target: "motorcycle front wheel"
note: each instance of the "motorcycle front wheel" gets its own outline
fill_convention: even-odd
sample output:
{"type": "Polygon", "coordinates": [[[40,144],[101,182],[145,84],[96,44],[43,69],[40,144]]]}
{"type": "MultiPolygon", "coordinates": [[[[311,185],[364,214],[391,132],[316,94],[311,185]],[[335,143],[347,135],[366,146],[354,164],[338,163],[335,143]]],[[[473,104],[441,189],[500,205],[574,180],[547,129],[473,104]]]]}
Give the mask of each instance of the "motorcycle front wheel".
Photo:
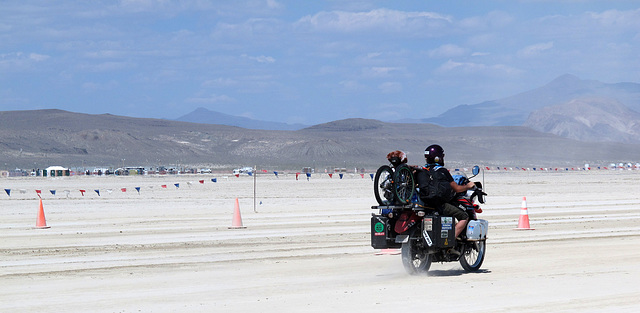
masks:
{"type": "Polygon", "coordinates": [[[467,243],[468,247],[465,250],[463,255],[461,256],[460,261],[461,266],[468,272],[473,272],[479,270],[483,262],[485,256],[486,248],[486,240],[467,243]]]}
{"type": "Polygon", "coordinates": [[[411,239],[407,242],[402,244],[401,251],[403,265],[408,274],[415,275],[426,274],[429,269],[431,265],[432,261],[431,255],[429,254],[422,248],[420,246],[417,239],[411,239]]]}
{"type": "Polygon", "coordinates": [[[386,165],[382,165],[377,171],[375,175],[374,182],[374,194],[377,201],[379,205],[392,205],[394,201],[393,175],[393,171],[391,167],[386,165]]]}

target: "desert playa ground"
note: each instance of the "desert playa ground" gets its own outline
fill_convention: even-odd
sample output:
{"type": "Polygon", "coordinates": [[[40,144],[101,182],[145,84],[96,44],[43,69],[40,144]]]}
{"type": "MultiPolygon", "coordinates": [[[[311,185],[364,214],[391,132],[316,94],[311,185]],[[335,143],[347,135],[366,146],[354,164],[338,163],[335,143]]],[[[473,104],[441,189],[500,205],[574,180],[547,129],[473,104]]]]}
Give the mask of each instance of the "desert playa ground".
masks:
{"type": "Polygon", "coordinates": [[[640,171],[599,170],[566,172],[486,171],[484,177],[488,200],[480,217],[490,222],[487,256],[479,273],[465,273],[458,263],[434,263],[428,276],[406,275],[399,255],[376,255],[370,244],[370,207],[375,204],[371,178],[347,174],[343,179],[317,174],[296,180],[294,175],[265,175],[257,177],[254,196],[254,177],[218,177],[215,183],[210,180],[215,175],[128,177],[0,178],[0,187],[13,189],[10,196],[0,193],[0,312],[389,312],[415,310],[434,312],[639,312],[640,304],[640,171]],[[516,230],[523,197],[526,198],[532,230],[516,230]],[[40,204],[35,190],[41,190],[48,229],[34,228],[40,204]],[[236,197],[245,228],[231,230],[236,197]]]}

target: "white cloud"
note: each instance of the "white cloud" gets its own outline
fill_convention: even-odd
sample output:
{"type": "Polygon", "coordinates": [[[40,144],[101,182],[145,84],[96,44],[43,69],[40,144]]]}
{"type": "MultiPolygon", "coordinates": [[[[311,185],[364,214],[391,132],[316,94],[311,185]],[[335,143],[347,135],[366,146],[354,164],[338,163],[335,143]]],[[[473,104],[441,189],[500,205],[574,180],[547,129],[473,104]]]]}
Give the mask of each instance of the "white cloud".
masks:
{"type": "Polygon", "coordinates": [[[462,19],[458,24],[459,27],[466,30],[471,30],[475,32],[484,31],[488,29],[503,28],[515,21],[515,18],[506,12],[500,11],[492,11],[487,14],[482,16],[478,16],[462,19]]]}
{"type": "Polygon", "coordinates": [[[440,66],[436,71],[437,73],[444,74],[463,74],[467,75],[471,74],[488,75],[510,75],[519,74],[521,70],[502,64],[486,65],[487,64],[468,62],[457,62],[450,60],[440,66]]]}
{"type": "Polygon", "coordinates": [[[445,44],[435,49],[429,50],[428,55],[433,58],[448,58],[461,56],[467,54],[467,49],[464,48],[457,45],[451,44],[445,44]]]}
{"type": "Polygon", "coordinates": [[[635,10],[623,11],[613,10],[609,10],[599,13],[590,12],[586,15],[598,22],[600,26],[631,30],[637,32],[640,26],[640,8],[635,10]]]}
{"type": "Polygon", "coordinates": [[[400,67],[368,67],[363,69],[363,76],[367,78],[375,78],[388,77],[395,73],[404,72],[405,70],[404,68],[400,67]]]}
{"type": "Polygon", "coordinates": [[[272,18],[251,18],[239,23],[233,23],[223,22],[217,23],[215,27],[211,33],[211,37],[217,40],[224,40],[224,42],[240,42],[241,46],[246,46],[248,41],[251,41],[250,47],[259,44],[263,44],[271,46],[275,40],[282,40],[284,35],[289,33],[288,27],[283,21],[272,18]]]}
{"type": "Polygon", "coordinates": [[[124,61],[122,62],[113,61],[113,62],[90,63],[80,64],[77,68],[84,71],[97,72],[104,72],[119,71],[127,69],[131,69],[137,66],[133,63],[124,61]]]}
{"type": "Polygon", "coordinates": [[[215,88],[219,88],[233,86],[237,85],[238,82],[236,80],[229,78],[220,78],[222,77],[210,80],[205,81],[201,84],[203,88],[204,87],[215,88]]]}
{"type": "Polygon", "coordinates": [[[141,12],[156,11],[160,9],[169,8],[167,9],[175,10],[182,5],[180,1],[162,0],[120,0],[119,6],[125,10],[131,12],[141,12]]]}
{"type": "Polygon", "coordinates": [[[539,55],[544,51],[551,49],[555,46],[553,42],[546,42],[544,43],[540,43],[528,46],[518,51],[517,54],[520,57],[526,58],[530,57],[534,57],[539,55]]]}
{"type": "Polygon", "coordinates": [[[37,62],[44,61],[50,58],[50,56],[41,54],[34,53],[30,53],[29,55],[29,59],[33,60],[37,62]]]}
{"type": "Polygon", "coordinates": [[[302,18],[295,24],[299,27],[313,30],[335,32],[342,32],[377,31],[406,33],[415,36],[417,31],[423,35],[440,35],[437,30],[444,30],[446,26],[452,24],[452,18],[448,16],[432,12],[409,12],[385,9],[377,9],[366,12],[326,11],[320,12],[312,16],[309,15],[302,18]]]}
{"type": "Polygon", "coordinates": [[[279,9],[283,7],[283,5],[282,4],[275,0],[266,0],[266,4],[268,8],[273,9],[279,9]]]}
{"type": "Polygon", "coordinates": [[[42,62],[47,60],[51,57],[48,55],[34,53],[13,52],[9,53],[0,54],[0,69],[7,72],[16,71],[22,71],[30,69],[35,69],[35,63],[42,62]]]}
{"type": "Polygon", "coordinates": [[[245,54],[244,54],[241,56],[257,62],[260,63],[268,63],[266,64],[274,63],[276,62],[275,58],[268,56],[260,55],[262,56],[249,56],[245,54]]]}

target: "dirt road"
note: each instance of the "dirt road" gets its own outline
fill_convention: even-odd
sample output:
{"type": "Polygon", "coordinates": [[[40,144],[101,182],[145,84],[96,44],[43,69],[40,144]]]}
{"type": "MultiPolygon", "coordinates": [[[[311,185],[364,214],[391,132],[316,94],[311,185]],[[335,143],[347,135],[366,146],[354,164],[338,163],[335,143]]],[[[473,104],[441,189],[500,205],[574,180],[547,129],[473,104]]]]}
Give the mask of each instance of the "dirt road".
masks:
{"type": "Polygon", "coordinates": [[[599,171],[560,173],[506,172],[485,172],[485,184],[489,197],[480,217],[490,221],[488,251],[480,273],[466,273],[458,263],[433,264],[428,276],[410,276],[404,272],[399,255],[376,255],[370,244],[370,206],[375,204],[369,176],[347,175],[343,180],[322,175],[296,180],[294,175],[275,177],[265,175],[257,178],[255,212],[252,177],[219,178],[215,184],[203,176],[137,177],[71,177],[63,179],[0,179],[0,187],[11,186],[13,194],[0,196],[0,281],[0,312],[380,312],[392,310],[410,310],[460,312],[576,312],[640,312],[640,171],[599,171]],[[38,205],[35,190],[70,190],[69,194],[42,192],[48,229],[34,229],[38,205]],[[516,230],[522,197],[526,196],[532,230],[516,230]],[[245,229],[229,229],[237,196],[245,229]],[[78,189],[89,190],[82,197],[78,189]]]}

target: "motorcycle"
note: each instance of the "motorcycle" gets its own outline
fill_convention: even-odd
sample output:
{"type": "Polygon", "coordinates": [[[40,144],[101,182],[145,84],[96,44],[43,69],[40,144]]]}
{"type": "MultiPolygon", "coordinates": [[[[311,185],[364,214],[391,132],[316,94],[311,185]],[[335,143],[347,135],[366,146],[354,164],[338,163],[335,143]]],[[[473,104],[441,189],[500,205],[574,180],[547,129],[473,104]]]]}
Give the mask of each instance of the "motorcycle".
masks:
{"type": "MultiPolygon", "coordinates": [[[[476,202],[484,203],[484,194],[481,182],[474,182],[475,188],[464,193],[456,194],[450,203],[466,211],[469,216],[466,232],[462,232],[460,240],[455,239],[455,222],[453,217],[441,215],[436,208],[426,207],[418,195],[414,174],[419,169],[405,164],[394,164],[390,166],[384,165],[378,171],[374,180],[374,192],[379,205],[371,207],[378,210],[378,214],[373,213],[371,220],[371,244],[374,249],[385,249],[400,248],[404,269],[413,276],[426,273],[433,262],[459,262],[466,271],[471,272],[479,270],[485,258],[488,221],[477,218],[477,214],[483,212],[476,202]]],[[[458,184],[466,184],[474,177],[478,175],[480,170],[478,166],[472,168],[473,176],[468,178],[463,175],[453,175],[458,184]]]]}

